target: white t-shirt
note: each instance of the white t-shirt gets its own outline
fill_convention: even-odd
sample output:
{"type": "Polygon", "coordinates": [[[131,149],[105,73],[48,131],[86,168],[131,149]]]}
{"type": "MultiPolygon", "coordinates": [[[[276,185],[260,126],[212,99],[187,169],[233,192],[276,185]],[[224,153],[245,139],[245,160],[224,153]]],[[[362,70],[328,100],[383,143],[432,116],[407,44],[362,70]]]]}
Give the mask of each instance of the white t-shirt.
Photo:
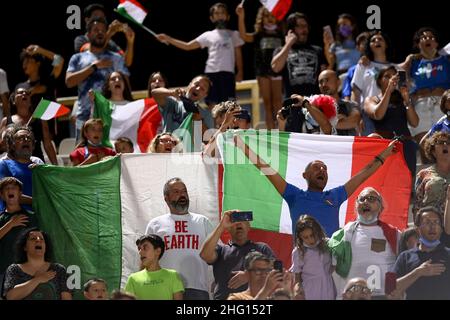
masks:
{"type": "Polygon", "coordinates": [[[3,94],[9,92],[9,89],[7,81],[7,77],[6,72],[2,69],[0,69],[0,94],[3,94]]]}
{"type": "Polygon", "coordinates": [[[213,227],[208,218],[203,215],[193,213],[189,213],[185,215],[167,214],[152,219],[147,226],[145,234],[156,234],[160,236],[165,243],[165,251],[160,261],[161,268],[174,269],[179,273],[183,281],[185,288],[196,289],[209,292],[208,281],[208,265],[200,257],[201,248],[208,235],[213,231],[213,227]]]}
{"type": "Polygon", "coordinates": [[[378,75],[380,71],[387,68],[394,64],[388,63],[371,62],[367,67],[360,64],[357,65],[351,84],[352,88],[355,86],[361,91],[361,100],[357,101],[362,108],[364,100],[368,97],[376,96],[381,93],[381,89],[377,86],[376,81],[378,75]]]}
{"type": "MultiPolygon", "coordinates": [[[[351,241],[352,257],[352,264],[347,278],[335,277],[335,283],[337,288],[338,298],[341,298],[344,288],[348,280],[357,277],[361,277],[367,280],[369,288],[373,290],[372,295],[385,295],[385,273],[391,271],[396,261],[396,255],[391,249],[389,242],[385,238],[382,228],[379,226],[364,226],[359,224],[356,228],[351,241]]],[[[400,232],[398,232],[397,239],[400,237],[400,232]]]]}
{"type": "Polygon", "coordinates": [[[214,30],[205,32],[195,39],[200,45],[203,48],[208,47],[208,57],[205,69],[205,73],[213,73],[223,71],[235,73],[235,54],[234,47],[243,46],[244,42],[240,37],[238,32],[226,29],[214,29],[214,30]]]}

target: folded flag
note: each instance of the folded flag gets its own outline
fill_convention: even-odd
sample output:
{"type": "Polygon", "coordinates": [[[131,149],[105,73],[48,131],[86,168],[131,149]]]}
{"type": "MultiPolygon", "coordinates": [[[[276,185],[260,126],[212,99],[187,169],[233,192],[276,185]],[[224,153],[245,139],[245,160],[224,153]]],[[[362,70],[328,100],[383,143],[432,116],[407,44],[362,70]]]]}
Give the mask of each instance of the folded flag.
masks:
{"type": "Polygon", "coordinates": [[[59,117],[63,116],[70,112],[71,110],[67,107],[59,103],[50,101],[49,100],[41,99],[35,110],[32,115],[32,118],[36,118],[44,120],[48,120],[59,117]]]}
{"type": "Polygon", "coordinates": [[[103,138],[102,145],[112,147],[115,140],[121,137],[127,137],[133,141],[135,152],[145,153],[151,141],[155,136],[159,125],[162,119],[156,103],[153,98],[149,98],[137,100],[124,105],[116,105],[97,92],[95,92],[95,97],[94,118],[98,118],[102,119],[104,124],[103,131],[103,138]]]}
{"type": "Polygon", "coordinates": [[[279,21],[283,20],[286,14],[289,10],[291,6],[292,2],[292,0],[260,0],[260,1],[272,14],[275,18],[279,21]]]}
{"type": "Polygon", "coordinates": [[[138,24],[142,24],[147,14],[147,10],[138,2],[135,0],[120,0],[120,3],[117,8],[117,12],[123,16],[124,17],[138,24]]]}

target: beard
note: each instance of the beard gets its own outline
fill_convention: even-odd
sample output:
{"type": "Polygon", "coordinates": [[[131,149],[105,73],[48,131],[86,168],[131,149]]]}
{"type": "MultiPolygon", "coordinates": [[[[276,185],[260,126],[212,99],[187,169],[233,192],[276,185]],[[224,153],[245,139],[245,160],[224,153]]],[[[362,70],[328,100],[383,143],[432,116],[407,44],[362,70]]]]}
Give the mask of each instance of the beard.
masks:
{"type": "Polygon", "coordinates": [[[185,198],[183,197],[175,201],[171,201],[170,204],[175,210],[179,212],[184,214],[188,212],[189,206],[189,198],[185,198]],[[184,203],[180,200],[186,200],[184,203]]]}
{"type": "Polygon", "coordinates": [[[33,151],[31,150],[33,149],[23,149],[21,150],[14,150],[14,154],[15,158],[28,159],[31,157],[33,151]]]}
{"type": "Polygon", "coordinates": [[[106,42],[104,37],[102,40],[95,38],[92,40],[91,41],[91,46],[98,48],[102,48],[104,47],[106,42]]]}

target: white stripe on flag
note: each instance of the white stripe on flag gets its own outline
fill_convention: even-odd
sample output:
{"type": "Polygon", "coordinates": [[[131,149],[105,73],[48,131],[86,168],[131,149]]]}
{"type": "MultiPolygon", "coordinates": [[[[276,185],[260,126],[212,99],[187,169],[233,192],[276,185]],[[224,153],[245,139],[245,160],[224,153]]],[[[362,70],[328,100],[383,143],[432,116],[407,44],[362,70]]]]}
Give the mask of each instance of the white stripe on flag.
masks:
{"type": "Polygon", "coordinates": [[[277,4],[280,0],[265,0],[264,2],[264,0],[260,2],[271,12],[273,9],[277,4]]]}
{"type": "Polygon", "coordinates": [[[140,149],[137,143],[137,137],[139,125],[139,122],[145,106],[145,100],[141,99],[130,103],[125,105],[115,105],[115,108],[111,115],[112,120],[110,132],[110,140],[114,141],[120,137],[126,137],[132,140],[134,144],[134,149],[136,153],[140,153],[140,149]]]}
{"type": "Polygon", "coordinates": [[[56,114],[61,105],[61,104],[53,102],[50,102],[47,108],[43,114],[42,115],[41,119],[46,120],[53,119],[56,114]]]}
{"type": "MultiPolygon", "coordinates": [[[[328,190],[344,184],[348,181],[351,175],[352,163],[352,144],[354,137],[331,136],[319,135],[291,134],[288,143],[288,160],[286,176],[286,181],[302,189],[306,190],[307,186],[306,182],[302,175],[307,164],[312,161],[317,160],[321,160],[327,165],[328,171],[328,181],[325,190],[328,190]]],[[[290,217],[289,208],[286,202],[283,200],[282,210],[280,218],[280,232],[292,234],[292,223],[290,217]]],[[[340,226],[343,226],[347,209],[347,200],[340,206],[339,218],[340,226]]]]}
{"type": "Polygon", "coordinates": [[[119,7],[123,7],[130,16],[135,20],[141,24],[144,20],[147,14],[145,11],[144,11],[139,7],[135,5],[131,2],[129,1],[127,1],[119,5],[119,7]]]}

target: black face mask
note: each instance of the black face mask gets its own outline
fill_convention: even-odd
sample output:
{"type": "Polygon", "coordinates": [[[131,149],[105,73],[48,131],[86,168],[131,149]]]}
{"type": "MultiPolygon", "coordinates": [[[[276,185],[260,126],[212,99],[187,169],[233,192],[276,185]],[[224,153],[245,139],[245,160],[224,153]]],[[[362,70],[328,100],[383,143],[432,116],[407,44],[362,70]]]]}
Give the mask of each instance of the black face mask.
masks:
{"type": "Polygon", "coordinates": [[[227,21],[222,19],[215,21],[214,24],[217,29],[226,29],[227,25],[227,21]]]}

